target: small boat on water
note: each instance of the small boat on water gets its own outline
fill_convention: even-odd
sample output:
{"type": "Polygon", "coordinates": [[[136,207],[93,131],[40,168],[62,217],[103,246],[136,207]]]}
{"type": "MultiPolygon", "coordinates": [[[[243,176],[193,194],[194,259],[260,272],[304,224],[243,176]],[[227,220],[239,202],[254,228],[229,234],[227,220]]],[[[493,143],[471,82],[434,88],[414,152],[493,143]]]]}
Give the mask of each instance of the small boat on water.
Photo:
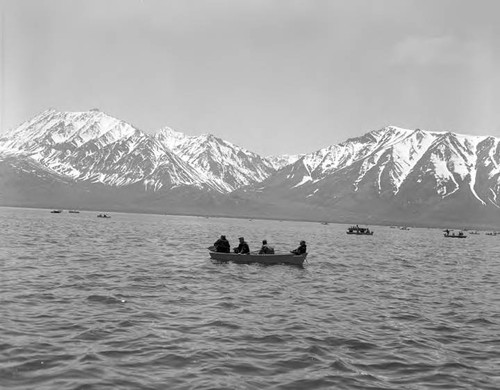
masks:
{"type": "Polygon", "coordinates": [[[496,232],[487,232],[486,235],[493,236],[495,236],[499,234],[496,232]]]}
{"type": "Polygon", "coordinates": [[[64,211],[62,210],[52,210],[51,213],[61,213],[64,211]]]}
{"type": "Polygon", "coordinates": [[[255,254],[257,253],[244,254],[216,252],[209,248],[209,252],[211,259],[226,262],[231,261],[237,263],[257,263],[269,265],[281,264],[298,265],[302,265],[307,256],[307,253],[297,255],[290,253],[286,254],[255,254]]]}
{"type": "Polygon", "coordinates": [[[356,225],[357,226],[352,226],[348,228],[346,233],[348,234],[357,235],[373,235],[374,232],[367,228],[360,227],[356,225]]]}
{"type": "Polygon", "coordinates": [[[112,217],[106,214],[100,214],[96,216],[99,218],[110,218],[112,217]]]}
{"type": "Polygon", "coordinates": [[[70,210],[67,212],[72,213],[79,213],[79,211],[77,210],[70,210]]]}
{"type": "Polygon", "coordinates": [[[449,238],[467,238],[467,236],[461,231],[457,234],[456,234],[453,232],[446,232],[444,233],[444,237],[449,238]]]}

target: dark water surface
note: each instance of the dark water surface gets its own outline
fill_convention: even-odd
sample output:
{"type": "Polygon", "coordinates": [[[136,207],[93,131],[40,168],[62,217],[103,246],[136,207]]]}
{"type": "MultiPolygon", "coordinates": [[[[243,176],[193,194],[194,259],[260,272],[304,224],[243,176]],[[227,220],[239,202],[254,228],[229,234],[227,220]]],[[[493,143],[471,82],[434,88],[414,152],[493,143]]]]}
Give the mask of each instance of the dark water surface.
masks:
{"type": "Polygon", "coordinates": [[[48,210],[0,208],[0,388],[7,389],[496,389],[500,388],[500,236],[476,235],[463,240],[445,239],[437,229],[414,229],[407,231],[373,226],[374,237],[348,236],[343,225],[296,222],[126,214],[113,213],[111,219],[96,218],[97,212],[50,214],[48,210]],[[225,233],[233,246],[243,234],[253,250],[264,237],[280,252],[297,246],[300,239],[306,239],[310,253],[305,267],[222,264],[210,261],[206,248],[225,233]]]}

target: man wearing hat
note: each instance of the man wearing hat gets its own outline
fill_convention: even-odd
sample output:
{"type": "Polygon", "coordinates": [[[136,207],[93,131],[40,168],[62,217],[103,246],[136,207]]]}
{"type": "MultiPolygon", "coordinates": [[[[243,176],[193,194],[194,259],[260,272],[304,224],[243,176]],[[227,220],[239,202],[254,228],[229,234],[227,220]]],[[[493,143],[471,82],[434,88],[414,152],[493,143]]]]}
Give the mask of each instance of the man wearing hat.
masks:
{"type": "Polygon", "coordinates": [[[217,240],[214,244],[215,250],[218,252],[230,253],[230,245],[225,235],[221,235],[220,239],[217,240]]]}
{"type": "Polygon", "coordinates": [[[250,252],[248,244],[245,242],[244,237],[239,237],[239,246],[236,248],[234,248],[234,252],[236,253],[243,254],[249,254],[250,252]]]}

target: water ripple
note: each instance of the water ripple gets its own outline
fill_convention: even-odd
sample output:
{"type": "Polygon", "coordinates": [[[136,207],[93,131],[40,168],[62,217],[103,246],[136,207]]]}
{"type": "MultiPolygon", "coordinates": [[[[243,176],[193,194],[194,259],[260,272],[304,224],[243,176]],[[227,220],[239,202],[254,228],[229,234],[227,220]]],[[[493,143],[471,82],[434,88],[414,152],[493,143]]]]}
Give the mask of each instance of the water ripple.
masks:
{"type": "Polygon", "coordinates": [[[5,233],[0,239],[1,294],[0,317],[0,387],[12,389],[257,389],[496,389],[500,387],[500,279],[499,246],[489,237],[478,235],[457,244],[443,239],[440,230],[413,229],[409,232],[379,227],[373,237],[352,237],[345,234],[343,226],[308,223],[146,215],[115,214],[112,220],[99,222],[94,213],[52,216],[47,210],[9,209],[1,209],[0,230],[5,233]],[[265,237],[279,250],[287,251],[305,237],[311,250],[306,267],[245,265],[211,262],[205,250],[220,234],[226,234],[234,245],[237,236],[244,235],[253,249],[265,237]]]}

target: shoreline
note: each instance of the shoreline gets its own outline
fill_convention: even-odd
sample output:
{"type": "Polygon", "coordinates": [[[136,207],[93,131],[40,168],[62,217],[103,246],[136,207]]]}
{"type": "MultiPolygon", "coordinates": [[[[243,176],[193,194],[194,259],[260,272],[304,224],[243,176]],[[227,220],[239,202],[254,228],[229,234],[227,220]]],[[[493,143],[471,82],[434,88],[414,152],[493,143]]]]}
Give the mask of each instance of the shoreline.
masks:
{"type": "MultiPolygon", "coordinates": [[[[369,222],[360,220],[356,221],[339,220],[311,219],[297,218],[289,217],[285,218],[245,215],[202,214],[179,212],[168,212],[161,213],[156,211],[140,210],[124,210],[120,208],[113,209],[109,208],[105,211],[86,208],[62,208],[62,210],[66,212],[70,210],[77,210],[81,212],[105,213],[142,214],[148,215],[171,216],[193,217],[204,218],[221,218],[238,219],[259,220],[283,222],[299,222],[346,225],[354,225],[388,227],[394,226],[397,227],[405,226],[409,228],[430,229],[471,230],[485,231],[500,230],[500,226],[472,224],[459,226],[457,225],[432,223],[427,224],[396,221],[379,222],[373,221],[369,222]]],[[[38,207],[30,206],[8,205],[0,205],[0,208],[21,209],[46,210],[48,211],[61,208],[55,207],[48,207],[42,206],[38,207]]]]}

